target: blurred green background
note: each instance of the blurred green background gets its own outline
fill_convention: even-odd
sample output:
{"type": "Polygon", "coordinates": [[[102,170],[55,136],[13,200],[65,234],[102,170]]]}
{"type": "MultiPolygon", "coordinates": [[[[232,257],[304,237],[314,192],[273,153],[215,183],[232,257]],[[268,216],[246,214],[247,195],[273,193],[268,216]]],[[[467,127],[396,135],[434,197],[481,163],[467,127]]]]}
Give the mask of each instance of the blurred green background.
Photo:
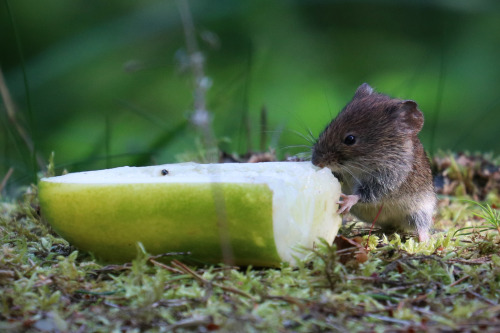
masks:
{"type": "MultiPolygon", "coordinates": [[[[443,149],[499,152],[500,93],[500,1],[490,0],[304,1],[194,1],[189,2],[195,23],[199,46],[205,57],[205,72],[213,84],[206,94],[208,109],[214,114],[214,131],[223,151],[240,154],[259,149],[260,111],[264,105],[268,112],[267,147],[275,148],[279,157],[306,150],[285,147],[308,143],[294,132],[318,134],[337,112],[349,101],[358,85],[367,81],[380,92],[417,101],[426,118],[421,138],[428,151],[443,149]],[[245,132],[249,127],[251,140],[245,132]]],[[[57,169],[73,171],[128,165],[145,165],[178,161],[181,154],[197,152],[198,133],[188,120],[193,108],[192,76],[186,65],[185,37],[176,1],[161,0],[130,1],[48,0],[44,1],[0,0],[0,63],[7,86],[16,106],[18,123],[27,129],[38,153],[46,160],[54,150],[57,169]],[[28,81],[29,95],[23,81],[23,63],[28,81]]],[[[14,172],[11,183],[29,183],[33,178],[32,156],[8,117],[3,103],[0,107],[0,180],[12,166],[14,172]]]]}

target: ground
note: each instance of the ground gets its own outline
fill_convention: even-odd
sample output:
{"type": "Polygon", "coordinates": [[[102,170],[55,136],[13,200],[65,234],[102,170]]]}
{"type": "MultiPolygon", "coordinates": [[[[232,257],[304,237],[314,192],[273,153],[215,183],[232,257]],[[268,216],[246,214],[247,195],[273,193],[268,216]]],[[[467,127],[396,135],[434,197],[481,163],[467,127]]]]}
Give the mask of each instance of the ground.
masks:
{"type": "MultiPolygon", "coordinates": [[[[477,178],[481,163],[464,164],[478,159],[468,157],[464,163],[458,155],[448,160],[442,157],[440,166],[435,162],[435,175],[442,175],[443,186],[438,186],[440,202],[435,219],[435,230],[429,243],[417,243],[411,235],[384,235],[377,232],[368,238],[366,225],[348,223],[342,229],[334,245],[321,243],[314,249],[299,249],[308,255],[295,267],[284,264],[278,269],[221,266],[199,267],[188,266],[179,261],[165,261],[163,256],[151,256],[138,246],[138,257],[133,262],[121,265],[105,265],[97,262],[88,254],[79,252],[53,232],[40,215],[35,187],[28,188],[22,200],[4,200],[0,205],[0,331],[19,332],[175,332],[194,331],[244,332],[400,332],[457,332],[500,332],[500,232],[494,229],[479,233],[480,226],[494,226],[478,215],[485,212],[476,204],[458,199],[454,191],[461,191],[470,198],[487,201],[493,213],[498,212],[494,203],[497,197],[494,185],[477,178]],[[494,186],[486,191],[484,186],[494,186]],[[475,229],[460,229],[471,226],[475,229]]],[[[490,169],[492,180],[497,169],[490,169]]]]}

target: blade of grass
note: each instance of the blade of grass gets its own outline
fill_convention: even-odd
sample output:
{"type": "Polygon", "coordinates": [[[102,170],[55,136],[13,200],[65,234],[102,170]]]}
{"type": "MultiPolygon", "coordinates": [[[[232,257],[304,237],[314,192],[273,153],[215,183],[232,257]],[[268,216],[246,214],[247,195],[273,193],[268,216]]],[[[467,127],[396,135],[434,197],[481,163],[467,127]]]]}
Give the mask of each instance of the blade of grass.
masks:
{"type": "Polygon", "coordinates": [[[240,127],[245,135],[246,143],[246,149],[245,153],[251,153],[253,149],[252,146],[252,135],[251,122],[249,112],[249,93],[250,79],[250,75],[252,64],[252,44],[250,43],[249,45],[247,61],[245,72],[244,86],[243,91],[242,112],[242,116],[241,123],[240,127]]]}
{"type": "Polygon", "coordinates": [[[35,144],[30,136],[28,132],[24,127],[19,121],[17,115],[17,110],[14,103],[8,88],[6,84],[2,69],[0,67],[0,94],[2,98],[5,108],[8,120],[11,122],[20,137],[32,155],[35,154],[35,168],[36,166],[36,162],[41,169],[45,167],[45,163],[41,157],[41,156],[36,153],[35,148],[36,150],[35,144]]]}
{"type": "Polygon", "coordinates": [[[0,195],[1,193],[5,187],[7,183],[7,182],[11,176],[14,171],[14,168],[12,167],[10,167],[8,171],[2,180],[2,182],[0,184],[0,195]]]}
{"type": "Polygon", "coordinates": [[[2,124],[5,141],[4,140],[5,145],[4,152],[3,156],[0,156],[0,162],[2,162],[4,166],[13,166],[16,170],[21,171],[25,173],[26,166],[30,166],[30,157],[25,154],[23,150],[23,145],[25,146],[23,139],[16,135],[15,129],[11,125],[9,120],[1,116],[1,122],[2,124]],[[21,160],[12,158],[17,154],[21,160]]]}
{"type": "Polygon", "coordinates": [[[489,225],[485,225],[466,227],[460,228],[454,233],[454,237],[457,234],[465,235],[469,235],[475,232],[467,233],[462,233],[462,231],[472,229],[476,229],[479,233],[487,231],[498,231],[500,234],[500,212],[494,209],[488,204],[484,205],[478,202],[472,200],[464,199],[460,201],[463,201],[473,205],[479,206],[482,212],[472,212],[472,214],[484,220],[489,225]]]}
{"type": "Polygon", "coordinates": [[[105,118],[105,144],[106,168],[110,168],[111,166],[111,147],[110,149],[111,143],[111,123],[110,116],[107,114],[105,118]]]}
{"type": "Polygon", "coordinates": [[[188,122],[183,120],[181,123],[167,131],[165,131],[152,142],[149,147],[147,154],[142,154],[139,158],[135,160],[134,165],[144,165],[148,164],[151,160],[151,156],[162,148],[166,146],[172,142],[179,135],[187,128],[188,122]]]}
{"type": "Polygon", "coordinates": [[[260,114],[260,151],[263,152],[266,150],[267,138],[268,125],[266,124],[268,123],[267,110],[266,106],[262,106],[260,114]]]}
{"type": "MultiPolygon", "coordinates": [[[[31,138],[35,137],[36,129],[33,115],[33,111],[28,78],[26,70],[26,65],[21,41],[20,36],[15,19],[8,0],[5,0],[6,7],[15,36],[16,43],[20,59],[20,63],[23,75],[23,81],[25,90],[28,113],[28,119],[29,127],[31,131],[31,138]]],[[[30,139],[31,141],[31,146],[30,150],[31,154],[32,173],[32,179],[33,183],[37,183],[37,178],[38,166],[41,170],[45,168],[45,163],[41,157],[37,153],[36,141],[30,139]]],[[[24,139],[28,145],[26,138],[30,138],[27,135],[24,139]]],[[[2,79],[3,82],[3,76],[2,79]]]]}
{"type": "Polygon", "coordinates": [[[491,230],[495,230],[496,229],[489,228],[471,227],[463,227],[465,228],[461,228],[454,233],[453,237],[455,237],[455,235],[466,236],[471,235],[476,233],[480,233],[491,230]],[[466,232],[462,233],[462,231],[466,230],[470,230],[468,229],[473,229],[476,231],[472,232],[466,232]]]}
{"type": "Polygon", "coordinates": [[[127,110],[139,116],[144,119],[148,120],[150,123],[160,127],[164,129],[168,127],[167,123],[162,119],[158,117],[155,116],[149,112],[146,111],[128,101],[122,99],[118,99],[118,102],[127,110]]]}

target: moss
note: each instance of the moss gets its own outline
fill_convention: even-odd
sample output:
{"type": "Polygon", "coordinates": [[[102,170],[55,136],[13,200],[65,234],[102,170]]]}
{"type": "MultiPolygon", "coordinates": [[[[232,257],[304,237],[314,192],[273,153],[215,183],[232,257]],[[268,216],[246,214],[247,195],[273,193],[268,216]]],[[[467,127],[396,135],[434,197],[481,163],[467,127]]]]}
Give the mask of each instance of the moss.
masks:
{"type": "MultiPolygon", "coordinates": [[[[498,325],[497,311],[489,311],[500,297],[500,266],[498,238],[494,235],[453,236],[454,230],[435,233],[430,242],[422,244],[395,234],[370,236],[367,260],[360,262],[353,251],[346,262],[339,255],[343,250],[320,241],[314,250],[304,249],[306,256],[296,269],[285,264],[277,269],[240,268],[220,266],[189,267],[182,264],[165,264],[141,249],[136,259],[124,265],[104,265],[97,262],[88,254],[76,252],[69,244],[51,231],[43,222],[37,212],[37,201],[32,188],[24,200],[17,203],[4,203],[0,220],[0,236],[3,244],[0,250],[0,330],[23,331],[135,331],[156,332],[177,330],[178,332],[219,330],[224,331],[292,331],[296,332],[333,331],[456,330],[468,329],[473,325],[498,325]]],[[[474,218],[472,214],[464,214],[456,228],[467,225],[474,218]]]]}

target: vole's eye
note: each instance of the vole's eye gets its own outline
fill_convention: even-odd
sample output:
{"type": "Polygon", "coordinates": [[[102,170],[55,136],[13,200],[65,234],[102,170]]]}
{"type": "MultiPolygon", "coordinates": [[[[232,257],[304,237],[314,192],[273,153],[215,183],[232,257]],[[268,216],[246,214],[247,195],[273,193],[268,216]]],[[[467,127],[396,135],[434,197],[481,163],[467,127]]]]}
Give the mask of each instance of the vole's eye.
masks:
{"type": "Polygon", "coordinates": [[[352,135],[347,135],[349,136],[346,136],[344,140],[344,144],[349,145],[353,145],[356,141],[356,137],[352,135]]]}

